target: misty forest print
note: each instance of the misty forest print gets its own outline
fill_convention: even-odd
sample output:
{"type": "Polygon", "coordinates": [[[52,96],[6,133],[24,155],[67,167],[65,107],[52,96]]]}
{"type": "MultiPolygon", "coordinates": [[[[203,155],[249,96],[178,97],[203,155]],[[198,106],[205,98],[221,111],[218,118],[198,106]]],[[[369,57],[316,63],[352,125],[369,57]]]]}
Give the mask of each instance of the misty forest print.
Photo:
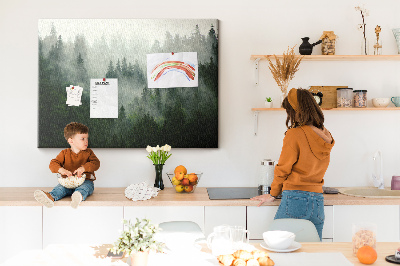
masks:
{"type": "Polygon", "coordinates": [[[152,146],[168,144],[174,148],[218,148],[218,20],[212,19],[39,19],[39,121],[38,148],[63,148],[69,146],[63,135],[64,126],[71,122],[81,122],[89,127],[89,146],[93,148],[144,148],[148,145],[152,146]],[[147,55],[161,53],[184,53],[197,52],[197,87],[149,88],[147,77],[147,55]],[[118,118],[90,118],[90,79],[118,79],[118,118]],[[66,104],[67,98],[66,89],[72,85],[82,89],[81,103],[70,106],[66,104]]]}

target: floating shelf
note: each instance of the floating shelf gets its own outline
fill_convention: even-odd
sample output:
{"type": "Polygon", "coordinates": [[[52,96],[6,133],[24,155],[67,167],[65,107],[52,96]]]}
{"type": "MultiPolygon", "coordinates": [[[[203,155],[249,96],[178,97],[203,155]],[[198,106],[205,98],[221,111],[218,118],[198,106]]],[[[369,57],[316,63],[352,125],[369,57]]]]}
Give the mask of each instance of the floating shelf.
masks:
{"type": "MultiPolygon", "coordinates": [[[[321,108],[322,110],[327,111],[357,111],[376,110],[400,110],[400,107],[384,107],[386,108],[380,107],[368,107],[366,108],[321,108]]],[[[253,108],[250,110],[255,111],[284,111],[284,109],[282,108],[253,108]]]]}
{"type": "MultiPolygon", "coordinates": [[[[384,110],[388,111],[392,110],[400,110],[400,107],[384,107],[386,108],[378,107],[368,107],[366,108],[320,108],[324,111],[359,111],[378,110],[384,110]]],[[[265,111],[269,112],[274,111],[284,111],[284,108],[253,108],[251,109],[254,113],[254,133],[255,137],[257,135],[258,127],[258,113],[261,111],[265,111]]]]}
{"type": "MultiPolygon", "coordinates": [[[[400,60],[400,54],[398,55],[305,55],[302,60],[305,61],[396,61],[400,60]]],[[[261,59],[268,59],[266,58],[274,59],[274,55],[251,55],[250,59],[252,60],[261,59]]],[[[284,55],[276,55],[277,59],[282,59],[284,55]]],[[[302,55],[297,55],[295,56],[299,57],[302,55]]]]}

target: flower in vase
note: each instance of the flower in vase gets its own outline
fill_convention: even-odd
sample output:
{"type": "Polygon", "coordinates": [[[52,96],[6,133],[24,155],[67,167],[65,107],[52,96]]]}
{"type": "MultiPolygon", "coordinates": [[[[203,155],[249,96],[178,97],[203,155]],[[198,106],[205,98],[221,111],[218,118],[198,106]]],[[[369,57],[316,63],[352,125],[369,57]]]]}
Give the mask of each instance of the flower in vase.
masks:
{"type": "Polygon", "coordinates": [[[363,6],[357,6],[356,5],[355,10],[360,12],[362,19],[362,23],[360,24],[358,24],[358,28],[363,31],[363,38],[364,46],[363,44],[364,49],[363,54],[367,55],[368,54],[367,47],[366,29],[365,17],[369,16],[369,11],[363,6]]]}
{"type": "Polygon", "coordinates": [[[146,151],[150,153],[149,154],[147,157],[152,160],[153,164],[165,164],[165,161],[173,154],[169,154],[169,153],[171,150],[171,146],[170,146],[166,144],[160,148],[158,144],[156,147],[152,147],[148,145],[146,148],[146,151]]]}

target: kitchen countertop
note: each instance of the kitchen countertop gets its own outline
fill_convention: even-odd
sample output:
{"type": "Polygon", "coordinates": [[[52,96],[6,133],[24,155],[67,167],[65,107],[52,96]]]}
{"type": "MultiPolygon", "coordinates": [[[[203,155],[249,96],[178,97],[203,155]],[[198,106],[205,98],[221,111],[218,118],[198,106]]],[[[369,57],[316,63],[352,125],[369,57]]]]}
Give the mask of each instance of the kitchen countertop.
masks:
{"type": "MultiPolygon", "coordinates": [[[[208,197],[207,189],[203,187],[197,187],[194,193],[176,193],[173,187],[168,187],[159,192],[158,196],[146,201],[133,201],[126,198],[124,194],[125,188],[105,188],[97,187],[92,195],[82,202],[80,206],[257,206],[258,202],[247,199],[225,200],[210,200],[208,197]]],[[[42,206],[33,198],[33,192],[37,189],[41,189],[45,191],[51,191],[52,188],[36,187],[0,187],[0,206],[42,206]]],[[[324,205],[400,205],[400,199],[390,198],[366,198],[343,195],[344,194],[324,194],[324,205]]],[[[66,197],[61,200],[56,202],[55,206],[70,206],[70,197],[66,197]]],[[[274,202],[262,204],[264,206],[278,206],[281,200],[275,200],[274,202]]]]}

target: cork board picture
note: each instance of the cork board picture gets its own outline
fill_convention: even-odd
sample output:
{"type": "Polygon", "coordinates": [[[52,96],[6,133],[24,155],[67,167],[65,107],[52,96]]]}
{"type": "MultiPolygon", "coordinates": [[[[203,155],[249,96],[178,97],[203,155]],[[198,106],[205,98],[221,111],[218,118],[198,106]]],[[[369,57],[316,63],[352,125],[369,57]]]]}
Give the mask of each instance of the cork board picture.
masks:
{"type": "Polygon", "coordinates": [[[214,19],[43,19],[38,21],[39,61],[38,94],[39,92],[38,148],[62,148],[68,145],[63,136],[63,128],[70,122],[81,122],[89,127],[89,145],[93,148],[143,148],[148,145],[152,146],[168,144],[175,148],[218,148],[218,20],[214,19]]]}

